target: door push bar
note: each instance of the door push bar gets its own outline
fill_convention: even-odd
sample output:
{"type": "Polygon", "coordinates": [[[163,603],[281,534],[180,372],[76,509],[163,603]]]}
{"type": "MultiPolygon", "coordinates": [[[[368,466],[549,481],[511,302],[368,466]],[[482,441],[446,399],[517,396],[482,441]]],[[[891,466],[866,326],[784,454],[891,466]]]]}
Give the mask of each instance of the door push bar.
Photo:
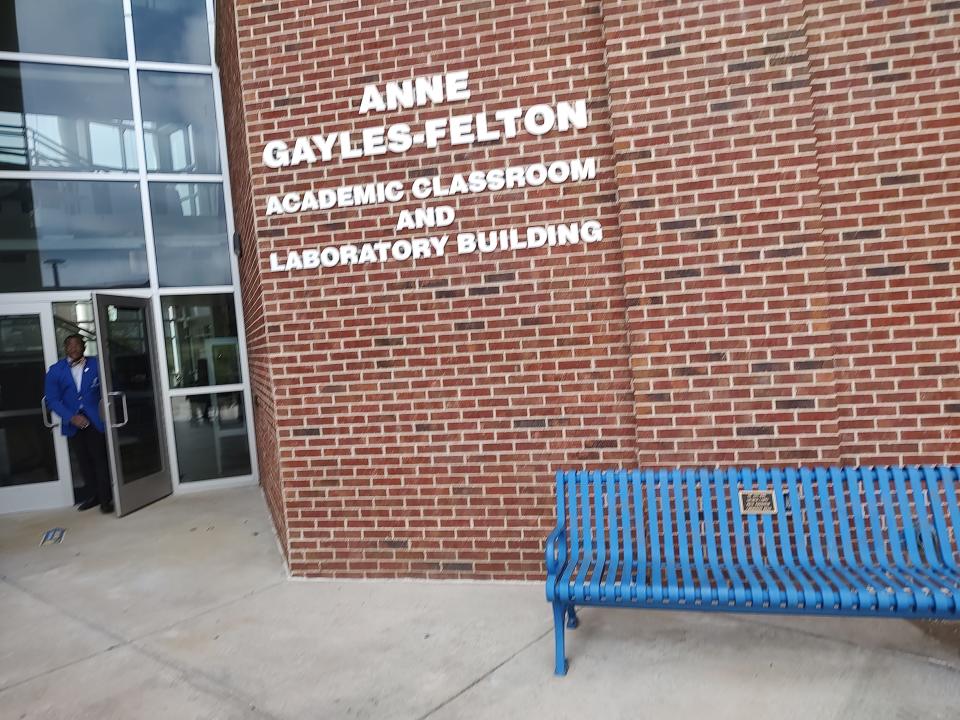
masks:
{"type": "Polygon", "coordinates": [[[46,398],[44,395],[41,399],[41,411],[44,425],[48,428],[51,429],[58,427],[59,423],[53,422],[51,414],[46,402],[46,398]]]}
{"type": "MultiPolygon", "coordinates": [[[[111,422],[111,427],[118,428],[124,427],[128,423],[129,419],[126,396],[124,392],[120,391],[116,391],[108,393],[108,397],[118,396],[120,397],[123,410],[123,422],[119,423],[111,422]]],[[[111,411],[111,417],[113,414],[111,411]]]]}

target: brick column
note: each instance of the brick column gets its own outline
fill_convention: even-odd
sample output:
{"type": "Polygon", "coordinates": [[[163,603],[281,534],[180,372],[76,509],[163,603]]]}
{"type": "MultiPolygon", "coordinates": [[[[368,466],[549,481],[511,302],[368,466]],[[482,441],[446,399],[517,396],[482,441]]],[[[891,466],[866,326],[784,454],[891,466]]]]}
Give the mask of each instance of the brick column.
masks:
{"type": "Polygon", "coordinates": [[[603,11],[621,222],[640,465],[747,464],[834,462],[839,455],[832,370],[832,335],[826,292],[816,149],[802,2],[648,2],[604,0],[603,11]]]}

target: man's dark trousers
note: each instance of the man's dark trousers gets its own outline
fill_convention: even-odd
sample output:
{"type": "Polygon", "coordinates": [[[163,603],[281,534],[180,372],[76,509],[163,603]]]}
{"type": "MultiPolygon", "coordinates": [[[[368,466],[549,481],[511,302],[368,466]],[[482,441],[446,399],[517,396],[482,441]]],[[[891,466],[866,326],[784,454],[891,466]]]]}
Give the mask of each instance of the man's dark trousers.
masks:
{"type": "Polygon", "coordinates": [[[112,491],[107,461],[105,438],[92,424],[86,428],[78,430],[76,434],[68,438],[68,442],[78,461],[81,476],[84,482],[84,487],[80,502],[90,498],[96,498],[102,506],[112,503],[112,491]]]}

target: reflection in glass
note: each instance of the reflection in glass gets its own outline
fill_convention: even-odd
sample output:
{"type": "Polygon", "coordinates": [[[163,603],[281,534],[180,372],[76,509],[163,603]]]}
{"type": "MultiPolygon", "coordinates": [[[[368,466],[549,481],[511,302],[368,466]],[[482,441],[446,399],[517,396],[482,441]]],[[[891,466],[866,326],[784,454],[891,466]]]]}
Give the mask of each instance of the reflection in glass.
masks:
{"type": "Polygon", "coordinates": [[[132,287],[144,287],[149,284],[143,223],[138,183],[97,181],[0,180],[0,289],[5,292],[34,291],[45,289],[132,287]]]}
{"type": "Polygon", "coordinates": [[[91,301],[69,301],[67,302],[53,302],[53,308],[54,322],[57,348],[62,350],[66,338],[71,335],[81,335],[85,341],[85,357],[95,357],[98,353],[94,315],[91,301]]]}
{"type": "Polygon", "coordinates": [[[0,315],[0,487],[46,482],[56,482],[58,478],[51,431],[44,425],[40,402],[44,392],[45,365],[39,315],[0,315]]]}
{"type": "Polygon", "coordinates": [[[170,388],[207,386],[237,383],[241,381],[236,319],[232,295],[192,295],[162,298],[162,312],[170,388]]]}
{"type": "Polygon", "coordinates": [[[251,468],[242,393],[238,392],[193,395],[172,398],[173,421],[181,483],[251,474],[251,468]]]}
{"type": "Polygon", "coordinates": [[[128,72],[122,70],[0,61],[0,169],[45,169],[95,171],[137,171],[137,161],[128,72]]]}
{"type": "Polygon", "coordinates": [[[223,186],[219,184],[179,183],[149,183],[159,280],[160,286],[229,285],[232,281],[231,276],[223,186]]]}
{"type": "Polygon", "coordinates": [[[217,136],[217,124],[212,81],[210,75],[194,75],[164,72],[140,72],[139,78],[148,170],[160,172],[219,173],[220,169],[217,136]]]}
{"type": "Polygon", "coordinates": [[[205,0],[132,0],[132,5],[136,52],[138,60],[209,65],[209,40],[205,0]]]}
{"type": "Polygon", "coordinates": [[[127,57],[122,0],[3,0],[0,4],[0,47],[1,51],[122,59],[127,57]]]}
{"type": "MultiPolygon", "coordinates": [[[[108,305],[105,333],[107,343],[105,352],[109,359],[112,390],[122,392],[126,399],[126,424],[116,429],[116,433],[120,468],[119,473],[123,483],[127,484],[162,470],[159,418],[155,398],[146,310],[139,306],[108,305]]],[[[124,419],[123,402],[116,396],[111,400],[113,421],[122,423],[124,419]]]]}

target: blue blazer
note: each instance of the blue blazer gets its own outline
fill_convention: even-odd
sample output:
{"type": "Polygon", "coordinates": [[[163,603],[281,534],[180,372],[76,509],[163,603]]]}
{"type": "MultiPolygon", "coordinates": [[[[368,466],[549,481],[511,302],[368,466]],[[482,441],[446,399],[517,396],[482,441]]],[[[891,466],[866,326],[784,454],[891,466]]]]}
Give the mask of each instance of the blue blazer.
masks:
{"type": "Polygon", "coordinates": [[[98,366],[96,359],[88,357],[82,374],[80,390],[78,391],[67,359],[62,359],[50,367],[45,377],[45,391],[47,406],[61,418],[61,433],[69,438],[77,433],[78,429],[70,423],[70,419],[81,410],[97,430],[104,432],[104,424],[100,414],[101,387],[98,366]]]}

